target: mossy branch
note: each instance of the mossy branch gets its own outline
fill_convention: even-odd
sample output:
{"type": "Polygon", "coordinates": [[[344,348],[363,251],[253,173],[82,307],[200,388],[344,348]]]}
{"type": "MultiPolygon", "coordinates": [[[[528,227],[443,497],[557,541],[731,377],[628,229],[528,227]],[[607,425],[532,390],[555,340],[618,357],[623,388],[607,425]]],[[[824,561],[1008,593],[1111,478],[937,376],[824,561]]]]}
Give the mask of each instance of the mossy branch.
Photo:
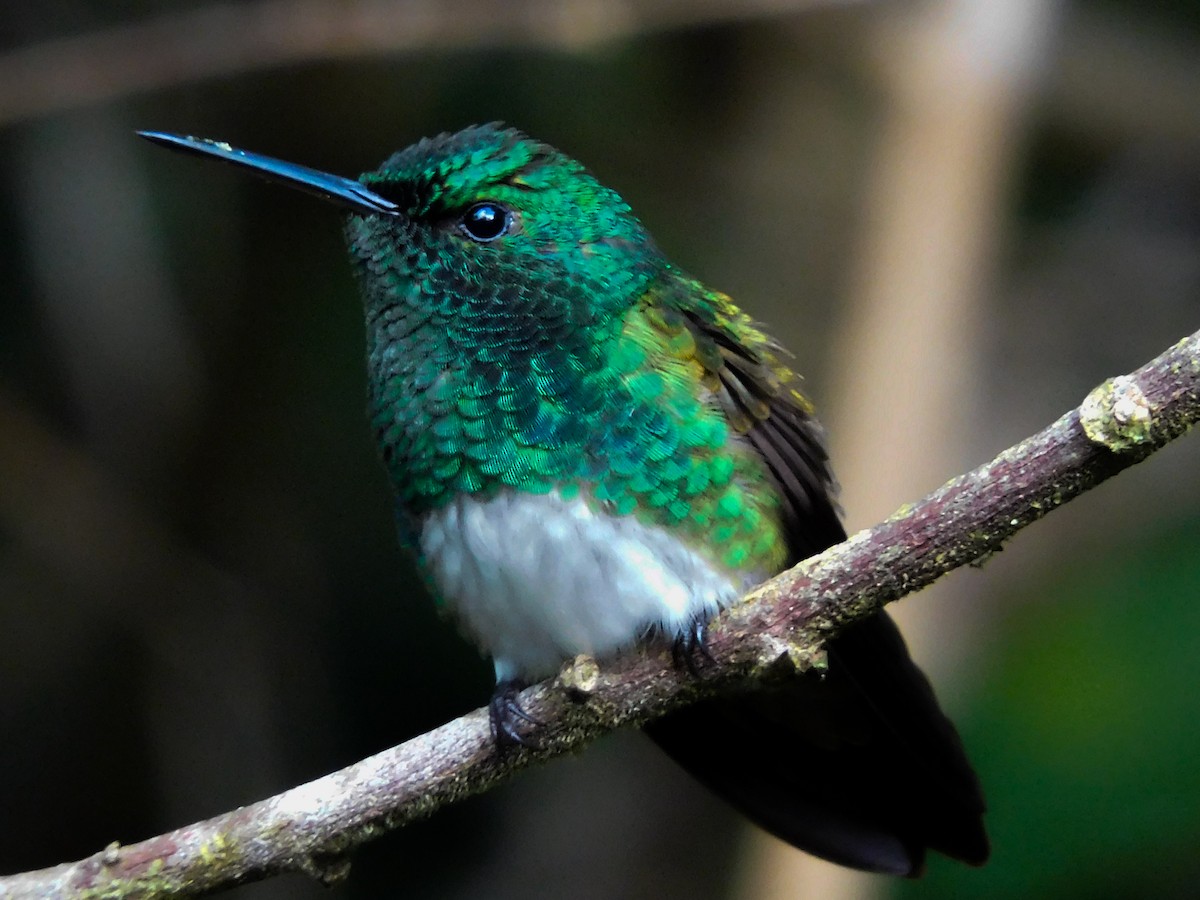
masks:
{"type": "Polygon", "coordinates": [[[358,844],[465,797],[488,790],[525,767],[577,749],[621,725],[635,725],[732,683],[821,664],[823,642],[842,628],[877,612],[884,604],[919,589],[957,567],[984,560],[1016,532],[1090,488],[1150,455],[1200,421],[1200,331],[1133,373],[1110,380],[1093,390],[1080,407],[980,468],[952,480],[924,500],[756,588],[715,621],[709,633],[712,659],[698,679],[676,669],[664,648],[603,663],[580,656],[555,678],[525,691],[520,701],[543,725],[537,729],[538,747],[497,751],[482,709],[349,767],[260,802],[126,847],[116,843],[78,862],[0,878],[0,899],[193,897],[288,871],[302,871],[329,883],[345,877],[349,852],[358,844]]]}

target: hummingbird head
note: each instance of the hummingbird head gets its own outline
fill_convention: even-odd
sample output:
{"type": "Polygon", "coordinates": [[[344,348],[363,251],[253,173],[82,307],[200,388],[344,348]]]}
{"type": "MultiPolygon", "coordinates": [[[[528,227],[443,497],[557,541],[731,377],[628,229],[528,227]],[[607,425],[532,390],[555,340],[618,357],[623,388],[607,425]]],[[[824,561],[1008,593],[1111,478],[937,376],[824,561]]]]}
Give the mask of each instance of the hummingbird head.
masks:
{"type": "Polygon", "coordinates": [[[347,222],[347,237],[370,302],[385,302],[399,290],[415,301],[418,290],[434,308],[459,303],[512,320],[510,324],[531,327],[539,320],[579,326],[610,317],[632,304],[649,275],[663,264],[651,238],[618,194],[604,187],[580,163],[516,130],[490,124],[425,139],[393,155],[377,170],[360,176],[359,184],[397,206],[398,215],[354,211],[347,222]]]}
{"type": "Polygon", "coordinates": [[[378,169],[353,180],[238,149],[217,141],[142,131],[144,137],[168,147],[233,163],[258,175],[319,196],[349,210],[346,235],[363,284],[368,315],[402,298],[448,312],[465,303],[463,312],[491,312],[490,322],[529,327],[540,317],[580,326],[612,317],[632,304],[651,275],[666,264],[648,234],[619,195],[602,185],[578,162],[517,130],[495,123],[427,138],[393,155],[378,169]]]}

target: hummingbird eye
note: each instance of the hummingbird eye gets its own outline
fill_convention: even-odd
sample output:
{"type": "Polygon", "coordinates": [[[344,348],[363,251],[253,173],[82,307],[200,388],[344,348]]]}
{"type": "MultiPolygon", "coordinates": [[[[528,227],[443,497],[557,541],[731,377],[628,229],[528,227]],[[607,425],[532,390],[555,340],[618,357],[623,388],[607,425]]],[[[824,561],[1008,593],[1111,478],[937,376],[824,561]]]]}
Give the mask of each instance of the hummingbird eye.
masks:
{"type": "Polygon", "coordinates": [[[473,204],[463,215],[459,223],[459,228],[471,239],[481,243],[488,243],[501,237],[510,231],[512,221],[512,211],[497,203],[486,201],[473,204]]]}

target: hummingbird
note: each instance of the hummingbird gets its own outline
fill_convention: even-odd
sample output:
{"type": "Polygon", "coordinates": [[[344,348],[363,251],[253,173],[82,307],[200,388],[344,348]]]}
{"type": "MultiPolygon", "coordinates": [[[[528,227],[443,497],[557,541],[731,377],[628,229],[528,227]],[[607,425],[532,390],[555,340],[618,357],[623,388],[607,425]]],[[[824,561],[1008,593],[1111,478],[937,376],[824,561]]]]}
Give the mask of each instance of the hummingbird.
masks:
{"type": "MultiPolygon", "coordinates": [[[[520,687],[551,675],[579,653],[608,658],[648,640],[666,639],[692,666],[704,651],[705,623],[752,586],[845,538],[822,430],[782,347],[726,295],[707,287],[668,260],[626,202],[571,157],[519,131],[496,122],[420,140],[354,180],[202,139],[152,131],[140,135],[172,149],[215,158],[330,201],[345,212],[345,236],[366,312],[369,419],[396,498],[398,531],[438,601],[495,666],[496,686],[488,709],[498,744],[525,743],[538,724],[517,702],[520,687]]],[[[922,873],[929,849],[977,866],[989,857],[981,787],[958,736],[891,619],[882,612],[829,641],[825,671],[798,674],[784,684],[702,701],[648,724],[647,734],[686,769],[769,832],[814,855],[858,869],[911,877],[922,873]]]]}

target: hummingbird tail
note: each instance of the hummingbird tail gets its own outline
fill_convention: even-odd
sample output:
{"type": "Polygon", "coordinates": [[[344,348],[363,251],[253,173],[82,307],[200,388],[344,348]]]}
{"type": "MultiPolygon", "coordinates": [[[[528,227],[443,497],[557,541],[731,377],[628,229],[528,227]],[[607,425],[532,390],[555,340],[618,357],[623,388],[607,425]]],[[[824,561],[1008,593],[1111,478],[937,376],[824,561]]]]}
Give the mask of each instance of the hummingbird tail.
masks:
{"type": "Polygon", "coordinates": [[[803,850],[839,864],[870,871],[913,877],[921,875],[928,848],[976,866],[986,861],[990,849],[982,821],[985,805],[977,777],[966,757],[957,731],[941,710],[929,682],[911,660],[897,627],[884,613],[839,635],[829,646],[829,667],[823,677],[808,672],[782,688],[705,701],[647,725],[649,735],[689,772],[769,832],[803,850]]]}

